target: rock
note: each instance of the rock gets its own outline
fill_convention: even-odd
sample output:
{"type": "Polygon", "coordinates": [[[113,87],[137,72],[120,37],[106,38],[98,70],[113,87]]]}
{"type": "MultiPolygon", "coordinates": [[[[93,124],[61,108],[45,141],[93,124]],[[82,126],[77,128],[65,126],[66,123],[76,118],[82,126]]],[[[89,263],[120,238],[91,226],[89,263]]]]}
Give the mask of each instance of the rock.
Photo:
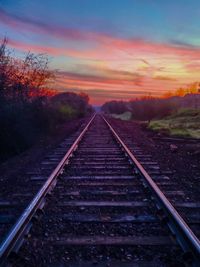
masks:
{"type": "Polygon", "coordinates": [[[178,147],[174,144],[170,144],[170,148],[171,152],[176,152],[178,149],[178,147]]]}
{"type": "Polygon", "coordinates": [[[200,143],[187,144],[186,142],[185,146],[186,150],[192,152],[196,150],[200,150],[200,143]]]}
{"type": "Polygon", "coordinates": [[[126,257],[127,260],[132,260],[132,255],[131,254],[127,254],[126,257]]]}

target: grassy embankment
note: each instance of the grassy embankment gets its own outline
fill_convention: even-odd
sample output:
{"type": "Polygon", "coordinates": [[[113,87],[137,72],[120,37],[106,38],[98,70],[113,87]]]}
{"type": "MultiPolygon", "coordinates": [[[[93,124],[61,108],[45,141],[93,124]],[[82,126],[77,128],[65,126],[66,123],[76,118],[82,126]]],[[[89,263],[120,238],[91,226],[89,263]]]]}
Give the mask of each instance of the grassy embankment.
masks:
{"type": "Polygon", "coordinates": [[[131,120],[132,115],[131,112],[127,111],[128,112],[125,112],[121,114],[111,114],[112,117],[118,119],[125,120],[126,121],[131,120]]]}
{"type": "Polygon", "coordinates": [[[164,118],[160,120],[152,120],[149,125],[148,127],[153,130],[158,131],[162,131],[172,136],[186,137],[191,138],[196,138],[200,139],[200,110],[188,109],[180,109],[178,112],[170,116],[164,118]]]}

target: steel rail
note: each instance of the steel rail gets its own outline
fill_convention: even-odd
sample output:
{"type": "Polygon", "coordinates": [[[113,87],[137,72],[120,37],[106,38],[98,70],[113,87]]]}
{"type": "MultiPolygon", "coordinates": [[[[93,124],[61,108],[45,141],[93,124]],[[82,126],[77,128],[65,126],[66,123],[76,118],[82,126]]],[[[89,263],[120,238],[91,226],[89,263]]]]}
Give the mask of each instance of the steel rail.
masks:
{"type": "Polygon", "coordinates": [[[138,171],[141,177],[150,189],[154,196],[158,202],[158,206],[164,210],[167,215],[169,227],[178,242],[182,248],[184,252],[191,254],[193,257],[193,266],[200,266],[200,241],[193,232],[171,203],[169,201],[153,180],[136,158],[128,148],[110,124],[103,115],[101,115],[107,125],[118,142],[130,159],[138,171]]]}
{"type": "Polygon", "coordinates": [[[45,183],[28,206],[18,220],[5,239],[0,246],[0,263],[4,262],[20,241],[23,237],[28,225],[36,212],[41,206],[41,205],[45,199],[45,197],[47,194],[52,188],[55,181],[58,176],[62,171],[64,166],[70,157],[76,149],[80,141],[88,129],[90,125],[94,119],[96,115],[97,114],[94,114],[86,126],[75,141],[62,159],[54,170],[47,179],[45,183]]]}

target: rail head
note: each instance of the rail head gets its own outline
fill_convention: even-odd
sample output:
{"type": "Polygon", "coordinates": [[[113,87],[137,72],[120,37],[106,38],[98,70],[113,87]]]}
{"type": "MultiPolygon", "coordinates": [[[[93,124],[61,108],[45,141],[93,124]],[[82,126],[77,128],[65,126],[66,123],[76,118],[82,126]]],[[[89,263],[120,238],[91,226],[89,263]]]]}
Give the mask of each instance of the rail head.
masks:
{"type": "Polygon", "coordinates": [[[96,115],[96,112],[89,121],[83,130],[71,146],[70,148],[56,167],[47,179],[47,180],[31,202],[27,207],[20,217],[7,236],[0,246],[0,263],[4,261],[9,255],[12,252],[16,245],[19,240],[23,237],[25,228],[26,228],[28,223],[29,223],[40,206],[45,197],[50,190],[52,186],[56,179],[63,169],[64,166],[66,162],[76,149],[80,141],[83,137],[86,132],[94,119],[96,115]]]}
{"type": "Polygon", "coordinates": [[[194,266],[199,266],[200,262],[200,241],[174,207],[169,201],[150,176],[132,153],[121,139],[111,125],[103,115],[101,115],[107,125],[111,131],[113,135],[121,146],[139,172],[141,176],[150,189],[156,199],[158,200],[159,204],[168,216],[171,221],[172,226],[176,236],[177,241],[181,246],[185,252],[191,252],[195,260],[194,266]]]}

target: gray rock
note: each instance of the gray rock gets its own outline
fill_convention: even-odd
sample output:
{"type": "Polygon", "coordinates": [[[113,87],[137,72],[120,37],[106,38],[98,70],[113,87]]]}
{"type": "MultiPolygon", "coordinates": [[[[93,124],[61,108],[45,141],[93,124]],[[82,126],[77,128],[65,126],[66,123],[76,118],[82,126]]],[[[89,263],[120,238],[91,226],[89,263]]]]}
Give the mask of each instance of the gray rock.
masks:
{"type": "Polygon", "coordinates": [[[174,144],[170,144],[170,148],[171,152],[176,152],[178,149],[178,147],[174,144]]]}

